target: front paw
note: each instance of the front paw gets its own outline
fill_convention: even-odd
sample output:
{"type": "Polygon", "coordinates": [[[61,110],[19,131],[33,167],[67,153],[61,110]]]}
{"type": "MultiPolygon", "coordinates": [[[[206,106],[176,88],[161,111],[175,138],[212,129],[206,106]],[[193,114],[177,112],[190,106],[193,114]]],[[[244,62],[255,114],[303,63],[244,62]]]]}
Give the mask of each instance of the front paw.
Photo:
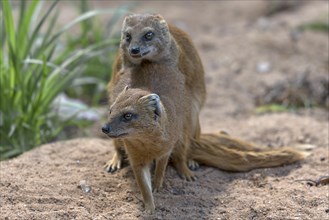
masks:
{"type": "Polygon", "coordinates": [[[149,205],[145,205],[145,212],[149,215],[155,214],[155,206],[151,204],[149,205]]]}
{"type": "Polygon", "coordinates": [[[118,157],[114,157],[106,163],[105,166],[104,165],[106,171],[112,173],[113,173],[118,170],[121,169],[122,163],[122,159],[116,158],[118,157]]]}

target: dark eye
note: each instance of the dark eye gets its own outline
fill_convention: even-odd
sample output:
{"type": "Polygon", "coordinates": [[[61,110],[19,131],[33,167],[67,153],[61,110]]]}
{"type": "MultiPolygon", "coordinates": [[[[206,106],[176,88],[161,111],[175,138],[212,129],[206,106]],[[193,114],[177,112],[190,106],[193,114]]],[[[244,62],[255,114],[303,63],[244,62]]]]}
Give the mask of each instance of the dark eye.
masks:
{"type": "Polygon", "coordinates": [[[154,33],[150,31],[151,32],[147,32],[144,36],[145,39],[149,41],[150,40],[153,38],[154,34],[154,33]]]}
{"type": "Polygon", "coordinates": [[[126,41],[130,42],[131,40],[131,35],[128,33],[126,33],[125,37],[126,41]]]}
{"type": "Polygon", "coordinates": [[[124,120],[128,122],[129,121],[131,121],[133,115],[131,114],[133,113],[125,113],[123,116],[124,120]]]}

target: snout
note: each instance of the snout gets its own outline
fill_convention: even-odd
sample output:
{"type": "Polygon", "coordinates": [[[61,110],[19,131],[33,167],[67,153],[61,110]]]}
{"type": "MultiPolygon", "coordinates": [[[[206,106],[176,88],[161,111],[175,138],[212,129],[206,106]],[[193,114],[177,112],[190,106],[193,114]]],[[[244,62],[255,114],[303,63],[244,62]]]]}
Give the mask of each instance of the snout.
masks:
{"type": "Polygon", "coordinates": [[[102,126],[102,132],[106,134],[109,134],[111,132],[111,128],[109,124],[106,124],[102,126]]]}
{"type": "Polygon", "coordinates": [[[139,47],[132,47],[129,52],[130,52],[131,56],[136,57],[137,56],[141,56],[140,53],[141,51],[139,47]]]}

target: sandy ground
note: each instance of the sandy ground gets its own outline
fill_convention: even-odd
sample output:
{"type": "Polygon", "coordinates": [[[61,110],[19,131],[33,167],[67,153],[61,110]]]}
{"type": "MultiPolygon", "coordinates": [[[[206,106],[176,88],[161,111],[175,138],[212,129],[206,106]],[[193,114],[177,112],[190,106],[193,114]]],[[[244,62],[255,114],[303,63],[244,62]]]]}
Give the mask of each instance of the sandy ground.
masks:
{"type": "MultiPolygon", "coordinates": [[[[196,173],[199,179],[194,182],[187,182],[180,179],[174,169],[169,165],[165,178],[163,190],[155,194],[156,214],[150,217],[144,213],[140,194],[135,182],[131,168],[127,166],[113,174],[107,174],[102,167],[113,154],[113,148],[110,140],[97,137],[70,140],[45,145],[14,159],[0,163],[0,219],[254,219],[329,219],[329,185],[313,185],[306,181],[298,181],[307,179],[316,180],[322,176],[329,175],[328,122],[328,110],[317,108],[279,113],[255,114],[257,100],[267,95],[268,89],[295,79],[308,73],[313,99],[324,95],[320,82],[328,82],[328,34],[311,31],[296,34],[292,30],[300,24],[328,16],[328,1],[315,1],[303,4],[291,10],[278,13],[266,18],[262,17],[268,10],[264,1],[175,2],[140,2],[136,7],[136,12],[159,12],[169,21],[181,27],[190,34],[200,52],[205,67],[208,95],[206,104],[201,114],[202,130],[208,132],[227,131],[230,135],[270,147],[279,147],[284,145],[309,144],[316,146],[311,156],[304,161],[291,165],[277,168],[259,169],[243,173],[231,173],[203,166],[196,173]]],[[[108,6],[117,5],[121,2],[99,2],[95,5],[108,6]]],[[[325,94],[328,103],[327,90],[325,94]]]]}

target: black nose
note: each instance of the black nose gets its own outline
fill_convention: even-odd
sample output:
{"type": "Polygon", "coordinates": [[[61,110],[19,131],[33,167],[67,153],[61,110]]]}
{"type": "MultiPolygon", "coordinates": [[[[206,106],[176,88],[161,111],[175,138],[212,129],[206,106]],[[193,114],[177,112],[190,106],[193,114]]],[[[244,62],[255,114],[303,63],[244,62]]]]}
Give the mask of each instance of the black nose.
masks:
{"type": "Polygon", "coordinates": [[[107,124],[105,124],[102,128],[102,132],[106,134],[109,134],[111,130],[111,127],[107,124]]]}
{"type": "Polygon", "coordinates": [[[130,52],[132,52],[130,53],[136,55],[140,53],[140,48],[136,47],[132,48],[130,52]]]}

